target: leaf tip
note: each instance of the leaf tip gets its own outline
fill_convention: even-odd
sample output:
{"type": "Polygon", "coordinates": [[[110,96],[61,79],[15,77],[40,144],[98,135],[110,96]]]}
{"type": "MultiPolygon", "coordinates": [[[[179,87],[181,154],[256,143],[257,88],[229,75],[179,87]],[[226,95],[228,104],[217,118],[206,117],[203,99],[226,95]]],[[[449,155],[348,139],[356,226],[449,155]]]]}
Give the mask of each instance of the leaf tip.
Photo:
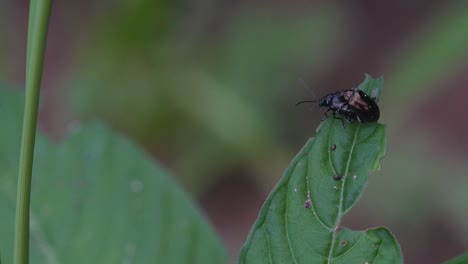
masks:
{"type": "Polygon", "coordinates": [[[371,97],[376,98],[380,97],[380,95],[383,89],[383,84],[384,82],[383,75],[379,77],[375,78],[372,78],[371,74],[365,73],[365,77],[364,81],[360,84],[358,88],[371,96],[371,97]]]}

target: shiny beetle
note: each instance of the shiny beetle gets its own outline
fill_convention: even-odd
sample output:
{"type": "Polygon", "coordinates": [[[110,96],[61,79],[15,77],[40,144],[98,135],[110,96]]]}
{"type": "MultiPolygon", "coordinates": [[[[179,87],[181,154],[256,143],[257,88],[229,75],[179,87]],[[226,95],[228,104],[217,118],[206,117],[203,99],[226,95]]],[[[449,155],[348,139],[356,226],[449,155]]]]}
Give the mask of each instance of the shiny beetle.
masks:
{"type": "Polygon", "coordinates": [[[357,89],[352,89],[336,92],[325,96],[318,101],[320,107],[327,107],[326,113],[332,111],[334,118],[343,120],[335,115],[338,114],[343,117],[352,124],[356,120],[361,123],[373,122],[377,122],[380,116],[380,111],[376,101],[364,92],[356,88],[357,89]]]}

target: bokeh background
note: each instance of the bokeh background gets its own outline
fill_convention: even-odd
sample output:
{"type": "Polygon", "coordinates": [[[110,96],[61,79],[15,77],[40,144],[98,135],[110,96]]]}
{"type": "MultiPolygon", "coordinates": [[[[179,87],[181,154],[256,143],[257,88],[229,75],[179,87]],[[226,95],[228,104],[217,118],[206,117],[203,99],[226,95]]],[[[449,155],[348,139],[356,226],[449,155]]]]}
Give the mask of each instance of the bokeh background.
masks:
{"type": "MultiPolygon", "coordinates": [[[[39,124],[41,130],[59,143],[78,122],[94,119],[103,120],[130,137],[174,174],[179,182],[196,200],[223,240],[234,263],[264,200],[290,161],[318,126],[324,112],[313,105],[296,107],[295,102],[358,86],[367,72],[374,77],[384,75],[385,87],[380,103],[382,113],[380,122],[388,125],[388,148],[382,171],[372,176],[362,199],[345,219],[344,225],[357,229],[383,225],[389,227],[399,240],[407,263],[438,263],[468,249],[468,73],[468,1],[462,1],[302,1],[238,1],[220,0],[180,1],[168,0],[70,1],[54,1],[45,66],[39,124]],[[305,88],[298,79],[302,79],[308,84],[305,88]]],[[[28,1],[0,1],[0,82],[23,87],[27,28],[28,1]]]]}

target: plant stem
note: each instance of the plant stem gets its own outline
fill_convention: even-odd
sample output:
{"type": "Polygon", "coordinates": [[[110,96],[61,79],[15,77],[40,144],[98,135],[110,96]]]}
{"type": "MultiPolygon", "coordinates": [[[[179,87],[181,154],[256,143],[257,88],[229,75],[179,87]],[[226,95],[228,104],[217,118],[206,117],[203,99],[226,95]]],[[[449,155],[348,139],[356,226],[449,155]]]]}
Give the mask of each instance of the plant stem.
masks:
{"type": "Polygon", "coordinates": [[[52,4],[50,0],[31,0],[30,5],[27,50],[26,73],[26,96],[23,121],[23,127],[21,145],[18,182],[15,230],[14,253],[14,264],[27,264],[29,261],[29,214],[32,172],[34,151],[35,137],[41,80],[47,35],[49,17],[52,4]]]}

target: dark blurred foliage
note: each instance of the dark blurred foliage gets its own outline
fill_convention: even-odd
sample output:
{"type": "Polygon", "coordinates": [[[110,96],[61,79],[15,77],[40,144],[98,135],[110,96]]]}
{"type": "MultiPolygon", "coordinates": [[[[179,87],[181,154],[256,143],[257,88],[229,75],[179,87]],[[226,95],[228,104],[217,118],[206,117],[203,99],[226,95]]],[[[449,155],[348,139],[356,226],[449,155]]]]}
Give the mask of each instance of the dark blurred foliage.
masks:
{"type": "MultiPolygon", "coordinates": [[[[296,102],[355,86],[362,81],[366,72],[374,76],[385,75],[385,87],[381,102],[382,122],[388,125],[388,153],[381,172],[373,176],[361,202],[345,221],[351,228],[365,228],[378,225],[389,226],[399,240],[408,263],[437,263],[468,248],[468,230],[465,224],[468,217],[468,164],[468,146],[467,61],[468,51],[468,5],[466,1],[359,1],[336,3],[317,1],[216,1],[123,0],[119,1],[54,1],[46,60],[40,126],[58,141],[76,120],[103,119],[127,134],[177,175],[182,185],[201,200],[202,205],[224,239],[234,260],[263,200],[296,152],[314,132],[323,113],[315,105],[295,107],[296,102]],[[299,78],[304,79],[309,87],[302,87],[299,78]]],[[[21,84],[23,77],[28,2],[24,1],[0,2],[0,80],[21,84]]]]}

